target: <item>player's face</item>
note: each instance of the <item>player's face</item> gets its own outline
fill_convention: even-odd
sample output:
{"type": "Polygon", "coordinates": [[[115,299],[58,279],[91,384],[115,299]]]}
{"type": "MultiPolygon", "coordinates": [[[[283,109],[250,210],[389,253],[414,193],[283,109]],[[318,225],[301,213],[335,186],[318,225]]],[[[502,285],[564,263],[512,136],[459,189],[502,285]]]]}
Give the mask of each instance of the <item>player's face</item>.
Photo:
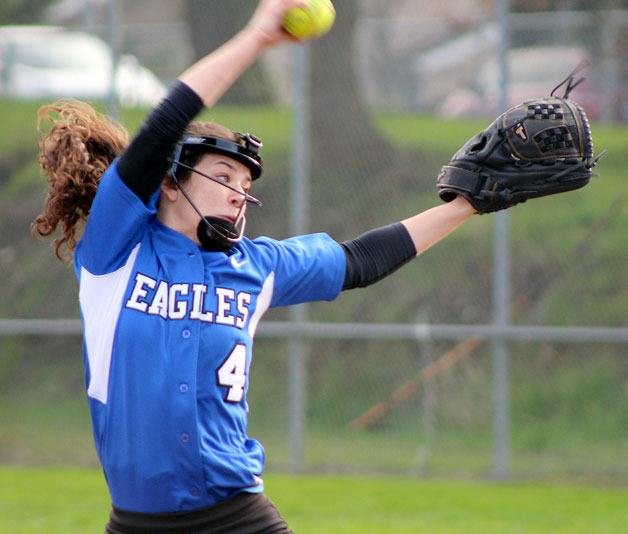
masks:
{"type": "MultiPolygon", "coordinates": [[[[219,217],[234,224],[239,216],[243,216],[246,210],[246,203],[243,193],[249,193],[252,184],[251,173],[248,167],[236,160],[219,154],[205,154],[194,168],[199,172],[213,178],[211,179],[191,171],[189,179],[181,184],[184,189],[201,213],[205,216],[219,217]]],[[[200,217],[184,196],[174,188],[170,188],[167,197],[173,201],[167,203],[167,214],[162,211],[163,206],[160,202],[160,219],[167,225],[189,237],[194,241],[198,242],[196,231],[200,217]]]]}
{"type": "Polygon", "coordinates": [[[252,182],[250,170],[242,163],[229,157],[218,154],[205,154],[195,167],[199,173],[191,173],[187,189],[196,205],[204,215],[218,217],[234,223],[238,215],[246,209],[245,195],[241,194],[250,192],[252,182]],[[212,178],[208,179],[199,172],[212,178]]]}

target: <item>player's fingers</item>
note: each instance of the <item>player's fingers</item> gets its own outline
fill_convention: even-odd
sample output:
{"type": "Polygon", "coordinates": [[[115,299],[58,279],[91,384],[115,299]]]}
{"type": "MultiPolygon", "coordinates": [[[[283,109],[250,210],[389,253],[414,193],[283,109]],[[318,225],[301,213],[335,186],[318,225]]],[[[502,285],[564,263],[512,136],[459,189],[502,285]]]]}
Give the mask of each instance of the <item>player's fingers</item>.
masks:
{"type": "Polygon", "coordinates": [[[295,41],[295,39],[284,30],[283,25],[285,14],[288,10],[297,7],[308,7],[308,0],[262,0],[258,6],[248,25],[249,29],[256,31],[262,38],[263,45],[272,45],[284,41],[295,41]]]}

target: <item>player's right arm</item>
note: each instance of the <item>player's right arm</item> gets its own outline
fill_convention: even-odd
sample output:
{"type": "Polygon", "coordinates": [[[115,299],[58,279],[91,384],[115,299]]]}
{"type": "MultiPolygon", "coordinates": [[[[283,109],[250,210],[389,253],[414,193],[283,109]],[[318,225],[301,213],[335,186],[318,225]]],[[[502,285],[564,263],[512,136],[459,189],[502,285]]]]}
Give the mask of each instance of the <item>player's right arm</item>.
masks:
{"type": "Polygon", "coordinates": [[[300,6],[304,7],[308,4],[302,0],[261,0],[254,14],[244,29],[216,50],[200,60],[180,75],[179,79],[197,93],[207,107],[213,106],[225,92],[265,49],[284,42],[292,42],[296,41],[282,28],[282,22],[286,11],[291,8],[300,6]]]}
{"type": "Polygon", "coordinates": [[[253,16],[245,28],[223,45],[194,64],[179,77],[162,103],[153,110],[127,149],[103,177],[91,209],[85,232],[77,250],[81,264],[90,266],[94,272],[104,273],[121,266],[130,250],[140,239],[147,222],[154,213],[154,206],[150,205],[151,196],[156,193],[168,169],[170,156],[176,144],[193,118],[206,106],[212,106],[262,51],[269,47],[292,39],[282,28],[283,15],[288,8],[304,4],[301,0],[261,0],[253,16]]]}
{"type": "Polygon", "coordinates": [[[159,186],[168,169],[168,158],[173,151],[175,145],[192,119],[205,107],[212,107],[254,60],[268,47],[293,40],[282,28],[283,17],[286,10],[303,4],[303,0],[262,0],[246,27],[220,47],[197,62],[180,75],[165,100],[153,111],[118,163],[118,170],[125,184],[146,203],[159,186]]]}

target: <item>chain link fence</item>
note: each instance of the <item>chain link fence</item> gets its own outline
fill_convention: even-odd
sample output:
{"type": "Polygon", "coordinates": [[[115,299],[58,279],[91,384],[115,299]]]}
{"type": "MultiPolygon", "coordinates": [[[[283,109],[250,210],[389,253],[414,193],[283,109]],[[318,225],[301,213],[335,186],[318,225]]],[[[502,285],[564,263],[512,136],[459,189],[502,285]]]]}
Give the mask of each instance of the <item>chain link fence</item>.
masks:
{"type": "MultiPolygon", "coordinates": [[[[257,335],[249,396],[250,434],[266,445],[268,468],[323,472],[402,473],[414,476],[492,476],[495,468],[495,385],[492,341],[501,334],[492,329],[494,268],[492,259],[495,216],[475,217],[434,249],[375,286],[343,293],[335,303],[316,303],[294,316],[287,310],[269,311],[257,335]],[[295,366],[302,371],[301,397],[295,397],[295,366]]],[[[510,211],[508,331],[501,331],[508,354],[508,427],[509,475],[524,478],[568,477],[628,482],[628,464],[623,453],[628,442],[628,298],[628,210],[623,177],[628,163],[628,73],[628,13],[620,0],[601,11],[512,14],[509,20],[511,100],[549,93],[582,59],[590,62],[586,81],[574,95],[591,115],[596,147],[610,149],[593,182],[584,190],[532,202],[510,211]]],[[[330,36],[308,46],[307,57],[290,48],[268,52],[261,60],[264,76],[249,83],[270,83],[274,100],[262,104],[224,103],[205,115],[240,131],[251,131],[264,138],[266,174],[255,190],[266,206],[251,215],[251,235],[291,236],[296,219],[308,231],[325,231],[342,241],[374,227],[394,222],[437,203],[433,178],[453,152],[498,112],[498,27],[491,2],[480,2],[470,17],[442,16],[464,9],[463,3],[439,2],[441,9],[419,13],[410,2],[385,3],[377,2],[346,2],[360,9],[350,12],[338,1],[338,21],[330,36]],[[292,215],[291,179],[300,172],[306,176],[306,205],[292,215]],[[305,170],[290,160],[307,140],[311,159],[305,170]],[[295,57],[311,66],[312,76],[295,68],[295,57]],[[305,137],[298,132],[305,119],[310,127],[305,137]]],[[[77,289],[72,271],[54,259],[48,243],[33,241],[27,230],[46,192],[36,166],[35,113],[42,98],[0,97],[5,122],[0,127],[0,265],[4,295],[0,317],[11,320],[44,319],[21,332],[16,322],[4,321],[0,330],[0,462],[33,464],[54,463],[96,465],[84,389],[77,289]],[[54,334],[56,318],[73,319],[54,334]]],[[[195,56],[183,15],[167,24],[141,20],[141,10],[120,1],[119,24],[120,56],[131,57],[167,85],[195,56]]],[[[88,16],[79,9],[67,20],[48,21],[107,38],[105,2],[88,16]]],[[[148,109],[122,106],[119,119],[133,131],[148,109]]],[[[95,102],[106,109],[107,98],[95,102]]]]}

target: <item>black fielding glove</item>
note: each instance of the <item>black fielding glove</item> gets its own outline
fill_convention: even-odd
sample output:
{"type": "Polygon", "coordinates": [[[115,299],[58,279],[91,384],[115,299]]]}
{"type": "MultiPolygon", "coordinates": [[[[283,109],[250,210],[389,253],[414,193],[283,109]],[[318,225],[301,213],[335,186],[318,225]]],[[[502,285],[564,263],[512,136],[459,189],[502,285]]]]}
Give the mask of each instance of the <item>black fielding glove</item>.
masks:
{"type": "Polygon", "coordinates": [[[556,194],[584,187],[593,175],[591,171],[600,157],[593,158],[593,142],[588,119],[583,109],[576,103],[566,98],[547,97],[526,101],[506,111],[484,130],[473,137],[455,154],[449,164],[443,166],[437,180],[438,195],[443,201],[448,202],[460,194],[467,199],[480,214],[498,211],[533,198],[556,194]]]}

